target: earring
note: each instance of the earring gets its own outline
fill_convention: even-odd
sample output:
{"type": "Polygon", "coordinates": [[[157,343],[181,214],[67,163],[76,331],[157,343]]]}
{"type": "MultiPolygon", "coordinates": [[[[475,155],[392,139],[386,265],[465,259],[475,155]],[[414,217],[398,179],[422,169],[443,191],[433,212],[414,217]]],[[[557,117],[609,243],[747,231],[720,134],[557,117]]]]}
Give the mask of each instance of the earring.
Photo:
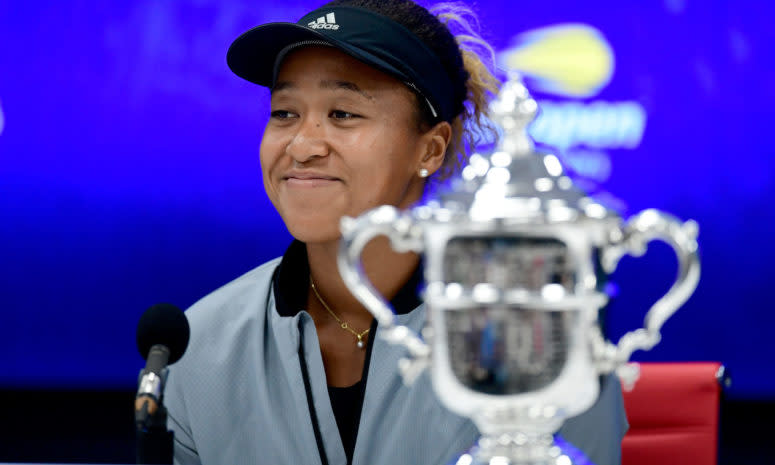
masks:
{"type": "Polygon", "coordinates": [[[424,178],[428,177],[429,176],[429,172],[427,169],[423,168],[420,168],[418,172],[419,177],[424,178]]]}

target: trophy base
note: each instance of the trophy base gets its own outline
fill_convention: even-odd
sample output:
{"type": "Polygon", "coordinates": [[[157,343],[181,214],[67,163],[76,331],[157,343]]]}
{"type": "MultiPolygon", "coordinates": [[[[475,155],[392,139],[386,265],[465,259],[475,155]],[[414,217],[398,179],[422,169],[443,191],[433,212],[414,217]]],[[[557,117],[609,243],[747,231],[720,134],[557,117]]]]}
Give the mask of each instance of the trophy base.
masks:
{"type": "Polygon", "coordinates": [[[594,465],[582,452],[558,436],[554,437],[549,434],[544,434],[531,436],[521,433],[503,434],[496,438],[484,436],[468,451],[449,464],[452,465],[594,465]]]}

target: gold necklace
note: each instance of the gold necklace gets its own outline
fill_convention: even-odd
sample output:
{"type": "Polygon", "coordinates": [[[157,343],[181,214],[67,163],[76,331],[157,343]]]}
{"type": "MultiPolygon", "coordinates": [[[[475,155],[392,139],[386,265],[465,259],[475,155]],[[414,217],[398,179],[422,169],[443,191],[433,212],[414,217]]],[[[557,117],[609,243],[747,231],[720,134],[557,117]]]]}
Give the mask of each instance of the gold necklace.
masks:
{"type": "Polygon", "coordinates": [[[346,330],[355,336],[357,340],[356,344],[358,348],[364,348],[365,344],[364,345],[363,337],[369,333],[370,328],[360,333],[356,331],[346,322],[340,319],[332,310],[323,299],[319,293],[310,274],[310,279],[311,287],[317,299],[321,304],[339,324],[342,329],[346,330]]]}

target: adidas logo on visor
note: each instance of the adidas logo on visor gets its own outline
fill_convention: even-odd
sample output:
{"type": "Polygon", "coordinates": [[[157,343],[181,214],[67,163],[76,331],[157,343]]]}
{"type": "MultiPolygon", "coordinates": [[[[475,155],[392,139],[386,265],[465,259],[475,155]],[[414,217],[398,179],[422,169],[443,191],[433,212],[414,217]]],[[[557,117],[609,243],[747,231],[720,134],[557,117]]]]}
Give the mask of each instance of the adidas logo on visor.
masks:
{"type": "Polygon", "coordinates": [[[338,30],[339,26],[335,20],[335,15],[332,11],[324,16],[318,17],[316,21],[312,21],[308,23],[308,26],[313,29],[321,29],[338,30]]]}

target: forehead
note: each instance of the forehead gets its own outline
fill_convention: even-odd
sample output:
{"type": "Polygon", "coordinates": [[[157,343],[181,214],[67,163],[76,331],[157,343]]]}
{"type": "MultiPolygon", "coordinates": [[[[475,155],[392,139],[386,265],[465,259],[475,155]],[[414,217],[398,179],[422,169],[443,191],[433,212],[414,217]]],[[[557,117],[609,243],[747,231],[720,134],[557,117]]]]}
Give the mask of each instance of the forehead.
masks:
{"type": "Polygon", "coordinates": [[[342,88],[359,89],[368,93],[396,93],[410,95],[409,89],[397,79],[350,56],[332,47],[316,46],[302,48],[294,51],[287,55],[280,65],[275,83],[272,92],[285,89],[310,85],[324,88],[329,87],[333,89],[342,88]]]}

